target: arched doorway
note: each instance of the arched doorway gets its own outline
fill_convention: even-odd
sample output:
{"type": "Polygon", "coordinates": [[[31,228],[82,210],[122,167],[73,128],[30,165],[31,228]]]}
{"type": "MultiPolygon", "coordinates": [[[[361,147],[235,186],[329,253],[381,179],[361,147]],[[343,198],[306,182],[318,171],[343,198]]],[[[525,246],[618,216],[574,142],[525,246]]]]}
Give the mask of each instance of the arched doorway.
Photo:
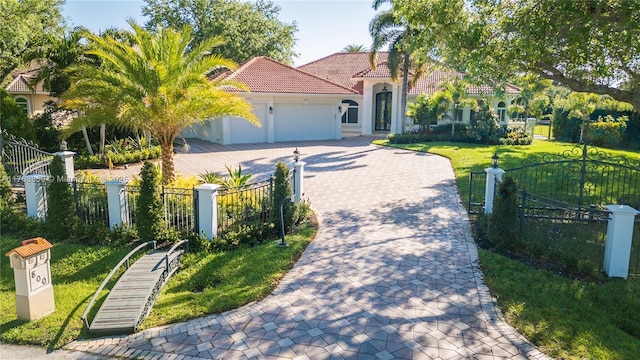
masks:
{"type": "Polygon", "coordinates": [[[392,92],[387,90],[385,85],[381,92],[376,94],[375,111],[375,131],[391,131],[392,102],[392,92]]]}

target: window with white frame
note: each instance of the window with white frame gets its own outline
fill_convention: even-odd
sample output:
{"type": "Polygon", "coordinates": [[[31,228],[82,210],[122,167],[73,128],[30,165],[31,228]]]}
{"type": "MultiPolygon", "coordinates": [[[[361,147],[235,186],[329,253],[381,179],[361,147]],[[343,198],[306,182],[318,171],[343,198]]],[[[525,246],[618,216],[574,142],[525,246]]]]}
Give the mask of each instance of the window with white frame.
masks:
{"type": "Polygon", "coordinates": [[[15,100],[17,105],[22,108],[25,114],[29,115],[29,104],[27,99],[23,97],[17,97],[15,100]]]}
{"type": "Polygon", "coordinates": [[[343,100],[342,102],[343,110],[345,106],[347,110],[343,113],[341,122],[344,124],[358,124],[358,103],[354,101],[350,100],[343,100]]]}
{"type": "Polygon", "coordinates": [[[502,101],[498,103],[497,109],[497,113],[499,117],[499,121],[501,122],[505,122],[507,119],[507,113],[506,104],[502,101]]]}

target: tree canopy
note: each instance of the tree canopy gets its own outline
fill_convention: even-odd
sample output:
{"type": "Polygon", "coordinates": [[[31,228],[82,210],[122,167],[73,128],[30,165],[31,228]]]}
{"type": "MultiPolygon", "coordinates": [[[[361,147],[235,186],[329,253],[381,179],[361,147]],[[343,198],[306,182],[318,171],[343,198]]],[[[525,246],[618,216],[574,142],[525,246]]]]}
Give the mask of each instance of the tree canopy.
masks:
{"type": "Polygon", "coordinates": [[[367,50],[367,48],[362,44],[347,44],[342,50],[342,52],[353,53],[362,52],[366,52],[367,50]]]}
{"type": "Polygon", "coordinates": [[[257,56],[267,56],[276,60],[289,64],[296,54],[293,50],[296,41],[295,36],[298,27],[295,22],[288,24],[280,21],[277,17],[280,7],[267,0],[248,1],[232,0],[145,0],[146,5],[143,9],[143,13],[149,19],[145,25],[147,29],[152,30],[158,25],[165,27],[181,28],[188,24],[194,28],[194,44],[198,44],[204,40],[213,36],[220,36],[226,41],[216,49],[216,52],[227,58],[239,63],[257,56]]]}
{"type": "Polygon", "coordinates": [[[569,1],[541,0],[398,0],[394,3],[395,15],[403,19],[421,32],[421,36],[434,46],[430,50],[448,64],[480,80],[503,83],[515,74],[529,72],[564,85],[575,91],[609,95],[615,99],[632,104],[636,110],[640,110],[640,26],[640,2],[625,0],[575,0],[569,1]]]}
{"type": "Polygon", "coordinates": [[[128,21],[133,30],[129,44],[111,36],[86,35],[89,41],[88,55],[96,56],[100,62],[100,66],[82,63],[69,69],[73,73],[71,87],[63,95],[63,106],[77,110],[80,115],[71,125],[76,128],[86,124],[112,123],[120,126],[149,132],[160,144],[162,151],[162,183],[167,184],[174,178],[173,143],[180,132],[190,125],[214,118],[232,116],[246,119],[259,126],[259,120],[252,111],[252,107],[239,93],[227,91],[231,89],[245,89],[244,85],[231,81],[208,79],[206,74],[225,69],[236,69],[236,63],[218,55],[211,55],[210,50],[222,41],[218,38],[212,38],[201,41],[197,46],[191,48],[192,30],[188,25],[178,31],[158,27],[154,33],[148,32],[133,22],[128,21]]]}
{"type": "Polygon", "coordinates": [[[51,36],[61,36],[63,29],[61,10],[62,0],[0,0],[0,83],[2,83],[13,70],[28,63],[32,60],[37,59],[45,52],[49,45],[51,36]]]}

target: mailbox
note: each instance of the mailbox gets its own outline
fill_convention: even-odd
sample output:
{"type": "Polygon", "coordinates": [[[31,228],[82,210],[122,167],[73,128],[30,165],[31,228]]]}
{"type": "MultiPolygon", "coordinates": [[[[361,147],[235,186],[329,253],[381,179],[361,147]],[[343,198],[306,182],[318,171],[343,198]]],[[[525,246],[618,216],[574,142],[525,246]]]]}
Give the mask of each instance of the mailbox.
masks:
{"type": "Polygon", "coordinates": [[[10,251],[6,254],[10,259],[10,264],[14,271],[16,295],[16,309],[18,318],[31,321],[41,318],[53,312],[55,308],[50,266],[50,250],[53,246],[46,239],[40,238],[34,238],[23,241],[21,246],[10,251]]]}

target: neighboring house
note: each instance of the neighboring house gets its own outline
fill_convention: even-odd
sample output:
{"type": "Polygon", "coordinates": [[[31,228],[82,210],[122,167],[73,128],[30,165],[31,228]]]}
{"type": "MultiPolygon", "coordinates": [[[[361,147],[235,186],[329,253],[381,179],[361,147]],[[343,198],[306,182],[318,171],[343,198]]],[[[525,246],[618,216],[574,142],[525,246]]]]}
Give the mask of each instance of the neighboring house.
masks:
{"type": "MultiPolygon", "coordinates": [[[[245,97],[254,107],[255,114],[261,119],[262,127],[257,127],[244,120],[229,117],[208,121],[203,124],[193,126],[182,133],[183,137],[192,137],[223,144],[254,143],[268,143],[285,141],[338,139],[349,136],[396,133],[402,129],[400,99],[401,81],[392,81],[387,64],[387,53],[380,53],[375,71],[369,65],[369,53],[356,53],[337,53],[296,68],[278,62],[266,57],[254,58],[242,64],[236,71],[223,73],[218,77],[245,83],[251,92],[244,92],[245,97]]],[[[487,98],[505,124],[508,120],[506,107],[520,93],[517,87],[508,85],[502,98],[496,97],[492,88],[488,86],[475,86],[467,88],[470,96],[478,99],[487,98]]],[[[437,91],[440,84],[455,77],[462,77],[461,73],[437,70],[422,77],[409,92],[408,101],[413,102],[420,93],[432,94],[437,91]]],[[[472,111],[468,108],[463,110],[462,123],[469,123],[472,111]]]]}
{"type": "Polygon", "coordinates": [[[45,104],[47,101],[54,100],[43,87],[43,82],[39,82],[33,89],[30,87],[30,83],[33,77],[39,72],[40,68],[39,66],[31,66],[29,68],[12,72],[13,79],[5,88],[6,91],[15,98],[17,104],[22,107],[26,114],[30,117],[32,117],[42,113],[45,111],[45,104]]]}

